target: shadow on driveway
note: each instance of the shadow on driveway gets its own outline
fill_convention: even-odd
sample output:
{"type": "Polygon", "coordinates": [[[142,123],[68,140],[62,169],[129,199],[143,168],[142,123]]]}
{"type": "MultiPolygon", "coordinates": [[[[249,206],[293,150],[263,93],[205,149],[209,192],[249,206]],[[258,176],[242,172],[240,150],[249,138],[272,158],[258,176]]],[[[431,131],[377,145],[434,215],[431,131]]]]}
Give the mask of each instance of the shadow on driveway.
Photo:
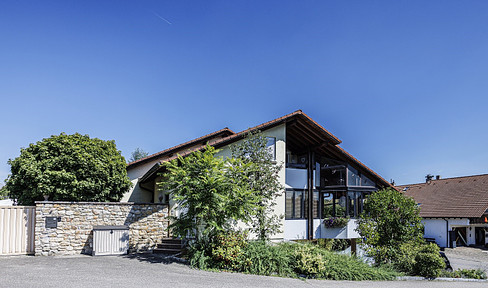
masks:
{"type": "Polygon", "coordinates": [[[126,255],[122,256],[122,257],[130,259],[135,259],[141,262],[143,262],[153,264],[171,264],[175,263],[186,264],[182,259],[179,259],[169,255],[160,254],[140,253],[133,253],[126,255]]]}

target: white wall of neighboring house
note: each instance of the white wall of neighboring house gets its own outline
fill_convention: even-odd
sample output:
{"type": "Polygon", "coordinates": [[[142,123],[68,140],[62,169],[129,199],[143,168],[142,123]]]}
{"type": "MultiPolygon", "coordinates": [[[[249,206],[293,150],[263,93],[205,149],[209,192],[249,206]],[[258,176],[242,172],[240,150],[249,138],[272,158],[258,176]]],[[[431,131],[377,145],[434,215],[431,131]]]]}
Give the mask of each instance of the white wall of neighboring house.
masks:
{"type": "Polygon", "coordinates": [[[448,231],[452,231],[453,228],[460,227],[466,227],[466,240],[468,245],[472,245],[476,244],[475,227],[485,227],[488,225],[475,225],[470,225],[468,218],[445,218],[445,220],[440,218],[434,219],[423,219],[422,222],[424,225],[424,237],[429,238],[434,238],[437,244],[441,247],[448,247],[448,231]],[[446,222],[447,219],[448,225],[446,222]]]}
{"type": "Polygon", "coordinates": [[[0,200],[0,206],[13,206],[13,200],[9,199],[3,199],[5,200],[0,200]]]}
{"type": "Polygon", "coordinates": [[[441,219],[425,219],[421,221],[424,225],[424,237],[429,238],[434,238],[437,244],[441,247],[446,247],[448,246],[447,231],[447,224],[445,220],[441,219]]]}

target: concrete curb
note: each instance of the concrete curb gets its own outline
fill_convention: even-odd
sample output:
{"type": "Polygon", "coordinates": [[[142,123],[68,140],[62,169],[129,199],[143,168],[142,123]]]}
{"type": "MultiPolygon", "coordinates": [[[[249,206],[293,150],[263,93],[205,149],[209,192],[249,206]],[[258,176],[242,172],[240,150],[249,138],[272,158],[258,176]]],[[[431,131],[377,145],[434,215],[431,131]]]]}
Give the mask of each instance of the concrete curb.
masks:
{"type": "Polygon", "coordinates": [[[458,278],[446,278],[442,277],[431,279],[422,277],[408,276],[401,276],[396,278],[396,280],[401,281],[436,281],[455,282],[488,282],[488,280],[486,279],[478,279],[458,278]]]}

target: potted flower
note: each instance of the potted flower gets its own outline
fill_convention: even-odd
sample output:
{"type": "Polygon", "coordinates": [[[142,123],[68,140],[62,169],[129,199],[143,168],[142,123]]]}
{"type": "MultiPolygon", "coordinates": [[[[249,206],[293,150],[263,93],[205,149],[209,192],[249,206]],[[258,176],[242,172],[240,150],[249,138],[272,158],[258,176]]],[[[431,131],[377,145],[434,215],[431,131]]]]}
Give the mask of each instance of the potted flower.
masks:
{"type": "Polygon", "coordinates": [[[325,218],[323,221],[324,226],[327,228],[338,228],[345,227],[348,223],[350,219],[349,217],[328,217],[330,218],[325,218]]]}

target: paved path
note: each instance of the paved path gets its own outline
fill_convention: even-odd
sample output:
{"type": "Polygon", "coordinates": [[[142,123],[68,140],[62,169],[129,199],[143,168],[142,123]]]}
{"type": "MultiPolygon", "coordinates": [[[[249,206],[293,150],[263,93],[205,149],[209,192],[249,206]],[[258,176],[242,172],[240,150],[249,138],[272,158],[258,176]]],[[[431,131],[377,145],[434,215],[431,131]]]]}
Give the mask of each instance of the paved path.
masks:
{"type": "Polygon", "coordinates": [[[454,270],[461,269],[481,269],[488,273],[488,250],[479,248],[467,247],[459,247],[452,249],[447,247],[444,252],[448,258],[454,270]]]}
{"type": "Polygon", "coordinates": [[[488,287],[488,283],[445,282],[429,281],[391,281],[377,282],[365,281],[361,282],[343,281],[304,280],[274,277],[270,277],[232,273],[209,272],[192,269],[182,264],[169,263],[158,256],[130,256],[103,256],[95,257],[87,256],[65,257],[60,256],[50,257],[16,256],[0,256],[0,287],[14,288],[19,287],[103,287],[168,287],[172,288],[185,287],[236,287],[240,288],[253,287],[278,287],[282,288],[321,287],[413,287],[417,288],[438,287],[488,287]]]}

